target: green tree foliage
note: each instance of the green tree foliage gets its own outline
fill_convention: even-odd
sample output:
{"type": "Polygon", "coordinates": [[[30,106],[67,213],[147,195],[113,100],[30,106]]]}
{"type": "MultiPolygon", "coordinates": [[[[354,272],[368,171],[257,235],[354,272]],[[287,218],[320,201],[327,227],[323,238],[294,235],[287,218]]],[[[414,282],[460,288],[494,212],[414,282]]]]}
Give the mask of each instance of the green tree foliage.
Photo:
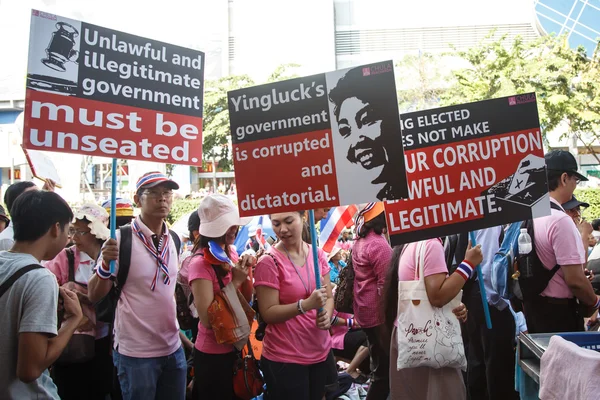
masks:
{"type": "Polygon", "coordinates": [[[409,54],[395,64],[395,74],[398,100],[400,112],[407,112],[427,109],[439,106],[439,100],[440,96],[447,88],[451,79],[450,72],[444,62],[444,57],[427,53],[420,53],[418,54],[409,54]]]}
{"type": "Polygon", "coordinates": [[[598,46],[592,57],[588,58],[583,48],[574,50],[569,47],[566,37],[558,37],[546,36],[530,43],[525,43],[518,37],[510,44],[504,36],[494,42],[484,41],[477,46],[465,51],[455,51],[454,54],[468,63],[467,67],[453,71],[454,84],[441,94],[441,105],[450,105],[536,91],[541,126],[544,133],[557,129],[561,132],[562,137],[571,137],[574,133],[584,144],[590,153],[596,155],[591,143],[600,138],[600,54],[598,46]]]}
{"type": "MultiPolygon", "coordinates": [[[[230,91],[255,85],[256,84],[248,75],[232,75],[213,81],[207,81],[205,84],[204,101],[203,132],[203,162],[208,163],[212,163],[213,154],[219,161],[217,167],[225,171],[231,171],[233,167],[232,158],[230,152],[231,139],[230,132],[227,92],[230,91]]],[[[269,77],[265,83],[280,81],[297,77],[297,74],[293,70],[300,66],[296,64],[286,64],[277,67],[269,77]]]]}
{"type": "Polygon", "coordinates": [[[592,220],[600,218],[600,189],[577,189],[574,194],[576,198],[580,201],[590,204],[590,207],[589,207],[583,211],[583,216],[586,220],[591,222],[592,220]]]}

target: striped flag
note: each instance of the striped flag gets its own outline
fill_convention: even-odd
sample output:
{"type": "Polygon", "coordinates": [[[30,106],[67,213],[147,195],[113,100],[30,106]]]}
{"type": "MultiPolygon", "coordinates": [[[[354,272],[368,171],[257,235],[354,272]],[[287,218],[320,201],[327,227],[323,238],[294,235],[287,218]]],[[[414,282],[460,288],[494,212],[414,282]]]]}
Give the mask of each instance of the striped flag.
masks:
{"type": "Polygon", "coordinates": [[[263,216],[260,216],[257,223],[256,232],[256,238],[259,243],[261,248],[264,248],[265,243],[266,243],[265,239],[263,235],[263,227],[262,229],[263,221],[263,216]]]}
{"type": "Polygon", "coordinates": [[[320,223],[320,233],[319,240],[320,246],[325,252],[329,253],[333,249],[342,230],[348,227],[352,226],[354,216],[359,209],[354,205],[350,205],[348,206],[342,206],[330,209],[328,215],[320,223]]]}

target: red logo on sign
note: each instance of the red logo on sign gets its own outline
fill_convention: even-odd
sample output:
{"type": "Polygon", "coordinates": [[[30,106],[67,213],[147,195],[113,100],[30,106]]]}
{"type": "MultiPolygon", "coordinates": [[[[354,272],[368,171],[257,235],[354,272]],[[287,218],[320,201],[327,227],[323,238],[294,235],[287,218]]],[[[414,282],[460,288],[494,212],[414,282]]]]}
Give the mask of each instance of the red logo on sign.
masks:
{"type": "Polygon", "coordinates": [[[366,67],[362,69],[363,73],[363,76],[369,76],[370,74],[370,68],[368,67],[366,67]]]}

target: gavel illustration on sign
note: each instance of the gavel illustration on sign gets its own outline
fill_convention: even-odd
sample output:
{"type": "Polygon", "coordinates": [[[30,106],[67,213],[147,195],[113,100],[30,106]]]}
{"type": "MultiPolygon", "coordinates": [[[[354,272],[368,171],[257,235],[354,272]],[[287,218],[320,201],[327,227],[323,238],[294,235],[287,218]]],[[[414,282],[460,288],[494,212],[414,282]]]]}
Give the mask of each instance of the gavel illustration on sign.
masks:
{"type": "Polygon", "coordinates": [[[46,50],[47,58],[41,60],[44,65],[54,70],[64,72],[66,71],[65,64],[70,61],[76,63],[79,55],[78,51],[74,49],[76,43],[75,39],[79,34],[78,30],[70,24],[63,22],[56,23],[57,31],[53,32],[50,42],[46,50]]]}

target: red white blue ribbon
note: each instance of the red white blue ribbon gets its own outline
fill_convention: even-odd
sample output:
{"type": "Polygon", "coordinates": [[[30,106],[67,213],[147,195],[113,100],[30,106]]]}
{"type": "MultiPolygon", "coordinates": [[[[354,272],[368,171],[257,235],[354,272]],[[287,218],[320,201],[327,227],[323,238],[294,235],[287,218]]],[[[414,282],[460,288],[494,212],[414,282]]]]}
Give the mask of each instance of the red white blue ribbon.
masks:
{"type": "Polygon", "coordinates": [[[132,221],[132,230],[141,240],[144,246],[157,261],[158,264],[156,272],[151,285],[151,290],[154,291],[161,270],[163,274],[163,283],[169,286],[170,280],[168,267],[169,255],[169,235],[163,235],[159,242],[158,250],[155,248],[154,243],[150,243],[143,233],[141,231],[136,221],[132,221]]]}

